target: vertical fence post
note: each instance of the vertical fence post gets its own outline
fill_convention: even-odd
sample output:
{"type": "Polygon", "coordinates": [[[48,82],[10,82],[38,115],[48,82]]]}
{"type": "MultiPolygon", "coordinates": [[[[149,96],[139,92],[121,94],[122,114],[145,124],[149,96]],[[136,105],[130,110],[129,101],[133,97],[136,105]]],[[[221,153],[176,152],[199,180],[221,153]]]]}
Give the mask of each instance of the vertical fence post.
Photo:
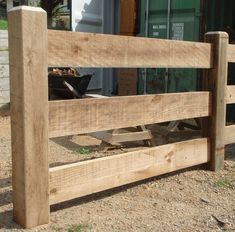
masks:
{"type": "Polygon", "coordinates": [[[45,11],[40,8],[36,8],[24,6],[20,6],[12,9],[9,13],[8,17],[9,21],[9,44],[10,66],[11,115],[12,152],[13,200],[13,215],[16,222],[27,228],[49,223],[49,183],[48,176],[49,172],[48,161],[48,94],[47,71],[47,16],[45,11]]]}
{"type": "Polygon", "coordinates": [[[208,42],[212,44],[212,68],[206,71],[206,74],[203,81],[204,89],[212,92],[212,114],[211,118],[204,123],[203,127],[203,131],[204,135],[210,137],[211,142],[211,146],[210,153],[211,151],[210,164],[210,169],[214,171],[218,171],[222,169],[224,165],[224,161],[225,147],[224,139],[226,116],[226,103],[225,99],[227,80],[227,72],[228,64],[227,60],[228,38],[228,34],[224,32],[210,32],[205,35],[205,42],[208,42]]]}

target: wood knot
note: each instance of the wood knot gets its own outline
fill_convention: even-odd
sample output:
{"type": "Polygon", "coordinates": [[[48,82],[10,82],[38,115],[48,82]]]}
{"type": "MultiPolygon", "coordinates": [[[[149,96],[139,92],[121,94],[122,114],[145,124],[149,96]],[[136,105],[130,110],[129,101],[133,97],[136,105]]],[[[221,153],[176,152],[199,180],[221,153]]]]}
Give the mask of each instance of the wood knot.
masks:
{"type": "Polygon", "coordinates": [[[50,190],[50,194],[55,194],[57,191],[57,189],[55,188],[50,190]]]}
{"type": "Polygon", "coordinates": [[[172,150],[170,153],[169,151],[169,153],[165,155],[165,160],[166,158],[167,162],[171,162],[172,158],[172,157],[174,153],[172,150]]]}

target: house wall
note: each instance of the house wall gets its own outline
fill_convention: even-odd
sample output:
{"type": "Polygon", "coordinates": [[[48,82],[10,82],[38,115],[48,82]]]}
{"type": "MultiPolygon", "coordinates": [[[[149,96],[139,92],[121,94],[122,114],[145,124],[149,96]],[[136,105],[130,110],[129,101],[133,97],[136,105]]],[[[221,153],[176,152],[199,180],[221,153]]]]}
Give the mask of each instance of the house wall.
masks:
{"type": "MultiPolygon", "coordinates": [[[[119,28],[119,1],[115,0],[82,0],[78,1],[76,0],[72,0],[71,17],[72,31],[83,32],[100,33],[111,34],[115,34],[119,28]]],[[[102,91],[102,94],[110,96],[113,92],[114,88],[115,71],[112,69],[81,69],[80,72],[82,74],[93,73],[95,74],[91,81],[89,85],[88,90],[95,90],[102,91]]]]}
{"type": "Polygon", "coordinates": [[[10,101],[9,84],[9,64],[8,45],[8,31],[4,31],[0,30],[0,107],[10,101]]]}
{"type": "Polygon", "coordinates": [[[13,0],[7,0],[7,11],[11,9],[12,7],[13,9],[13,0]]]}

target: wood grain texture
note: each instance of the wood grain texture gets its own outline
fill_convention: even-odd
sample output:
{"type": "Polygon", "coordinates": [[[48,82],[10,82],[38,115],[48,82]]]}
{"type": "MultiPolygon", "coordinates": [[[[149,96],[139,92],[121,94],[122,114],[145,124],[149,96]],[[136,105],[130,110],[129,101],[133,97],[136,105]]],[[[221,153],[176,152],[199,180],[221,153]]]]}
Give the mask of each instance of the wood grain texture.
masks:
{"type": "Polygon", "coordinates": [[[48,96],[47,63],[47,17],[46,12],[41,9],[22,6],[15,9],[11,10],[8,16],[9,22],[9,42],[10,64],[10,81],[11,103],[11,124],[12,146],[12,160],[13,196],[13,208],[14,220],[18,223],[27,228],[49,223],[49,183],[48,178],[49,174],[48,165],[48,96]]]}
{"type": "Polygon", "coordinates": [[[211,141],[211,156],[210,169],[214,171],[218,171],[224,168],[224,150],[225,146],[224,141],[224,132],[226,117],[226,98],[227,76],[228,64],[227,60],[228,54],[228,34],[224,32],[212,32],[205,35],[205,41],[211,43],[212,43],[213,53],[213,68],[207,71],[207,75],[204,79],[204,90],[211,91],[212,93],[212,115],[209,121],[205,122],[207,123],[203,125],[203,136],[210,137],[211,141]]]}
{"type": "Polygon", "coordinates": [[[227,86],[226,91],[226,103],[229,104],[235,104],[235,86],[227,86]]]}
{"type": "Polygon", "coordinates": [[[235,143],[235,125],[230,125],[232,126],[226,126],[225,129],[225,140],[224,138],[225,142],[225,146],[226,145],[230,144],[235,143]]]}
{"type": "Polygon", "coordinates": [[[185,93],[165,94],[141,96],[114,97],[99,99],[86,99],[78,100],[58,101],[50,102],[50,120],[50,137],[56,137],[77,134],[89,133],[94,132],[129,127],[170,121],[175,120],[201,117],[205,117],[211,115],[210,105],[211,105],[209,92],[192,92],[190,93],[185,93]]]}
{"type": "Polygon", "coordinates": [[[228,47],[228,53],[227,58],[228,56],[227,60],[228,58],[228,62],[235,63],[235,45],[229,44],[228,47]]]}
{"type": "Polygon", "coordinates": [[[110,157],[101,158],[96,160],[92,160],[53,168],[50,169],[50,205],[64,201],[69,200],[123,185],[138,181],[159,175],[171,172],[193,166],[209,162],[209,142],[207,138],[194,140],[161,146],[127,153],[110,157]]]}
{"type": "Polygon", "coordinates": [[[171,67],[209,68],[212,66],[211,61],[211,45],[206,43],[178,41],[143,38],[124,36],[120,36],[86,33],[48,30],[48,38],[49,47],[48,54],[49,66],[53,66],[98,67],[137,68],[164,67],[173,68],[171,67]]]}

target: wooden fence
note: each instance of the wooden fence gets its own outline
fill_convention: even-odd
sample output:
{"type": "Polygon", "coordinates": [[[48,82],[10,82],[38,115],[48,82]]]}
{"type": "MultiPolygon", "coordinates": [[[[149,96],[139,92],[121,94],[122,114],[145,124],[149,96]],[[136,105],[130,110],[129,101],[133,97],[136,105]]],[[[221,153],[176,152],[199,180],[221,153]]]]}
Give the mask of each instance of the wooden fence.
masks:
{"type": "Polygon", "coordinates": [[[235,86],[226,86],[228,62],[235,62],[235,46],[228,44],[228,34],[221,32],[209,33],[205,35],[206,43],[175,41],[83,33],[79,33],[47,30],[47,20],[46,13],[39,8],[23,7],[15,8],[9,12],[9,31],[11,90],[11,124],[12,128],[13,188],[14,219],[20,224],[28,228],[49,222],[49,206],[61,202],[170,172],[205,163],[209,163],[212,170],[220,170],[223,166],[225,144],[235,142],[235,126],[225,127],[225,113],[226,103],[235,103],[235,86]],[[204,91],[200,92],[177,93],[141,96],[115,97],[96,99],[60,101],[48,102],[48,94],[47,71],[48,66],[115,67],[131,68],[150,67],[185,68],[198,68],[206,70],[203,79],[204,91]],[[53,168],[49,168],[48,161],[48,139],[54,137],[93,132],[118,128],[164,122],[175,120],[204,117],[202,138],[127,153],[53,168]]]}

